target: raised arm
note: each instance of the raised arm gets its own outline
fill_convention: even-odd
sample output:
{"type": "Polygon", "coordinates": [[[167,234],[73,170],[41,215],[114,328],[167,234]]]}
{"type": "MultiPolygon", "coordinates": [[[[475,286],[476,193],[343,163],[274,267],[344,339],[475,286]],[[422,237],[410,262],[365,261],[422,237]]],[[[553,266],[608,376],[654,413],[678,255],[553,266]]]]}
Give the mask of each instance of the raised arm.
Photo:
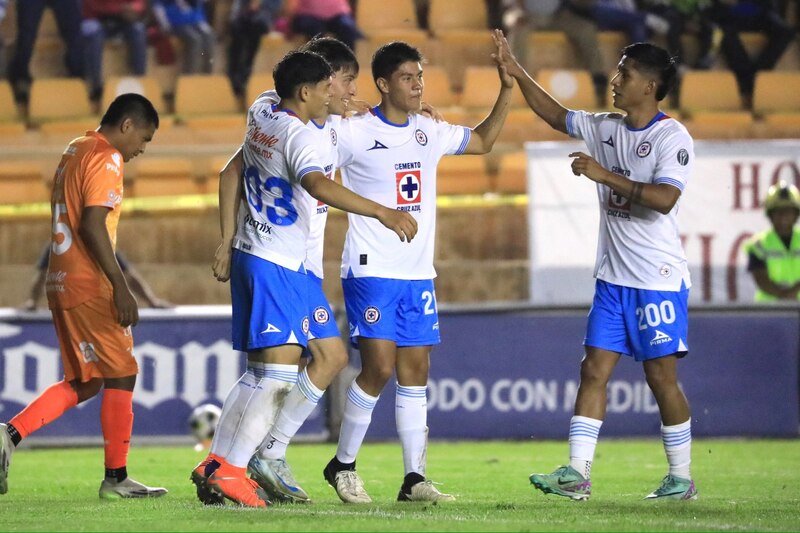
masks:
{"type": "Polygon", "coordinates": [[[330,179],[326,178],[322,172],[313,171],[303,176],[301,184],[311,196],[341,210],[379,220],[383,225],[397,234],[401,241],[411,242],[417,231],[417,223],[415,218],[406,212],[391,209],[359,195],[330,179]]]}
{"type": "MultiPolygon", "coordinates": [[[[472,130],[472,134],[464,153],[469,154],[484,154],[490,152],[502,128],[510,108],[514,79],[508,74],[504,65],[498,63],[498,72],[501,83],[500,91],[493,107],[489,115],[472,130]]],[[[499,31],[495,29],[495,33],[499,31]]]]}
{"type": "Polygon", "coordinates": [[[521,91],[531,109],[554,129],[567,134],[566,119],[568,110],[547,92],[526,72],[513,55],[506,39],[501,30],[494,30],[493,37],[498,50],[492,56],[498,66],[502,66],[508,74],[517,80],[521,91]]]}
{"type": "Polygon", "coordinates": [[[221,241],[216,251],[212,268],[215,278],[222,283],[230,278],[230,264],[232,252],[232,243],[235,236],[238,211],[242,191],[243,155],[240,147],[220,172],[219,193],[219,202],[221,241]]]}

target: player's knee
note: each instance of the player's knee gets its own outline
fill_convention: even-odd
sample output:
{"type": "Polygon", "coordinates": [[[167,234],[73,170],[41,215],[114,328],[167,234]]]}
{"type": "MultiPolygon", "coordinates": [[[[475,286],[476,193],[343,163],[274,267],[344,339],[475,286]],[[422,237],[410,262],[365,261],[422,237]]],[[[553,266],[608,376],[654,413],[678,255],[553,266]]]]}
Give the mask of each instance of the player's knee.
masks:
{"type": "Polygon", "coordinates": [[[581,364],[580,378],[581,378],[581,386],[605,386],[611,374],[601,365],[590,358],[584,358],[581,364]]]}
{"type": "Polygon", "coordinates": [[[96,396],[102,388],[103,382],[101,379],[92,379],[86,382],[73,381],[71,385],[75,391],[78,399],[78,403],[81,403],[96,396]]]}

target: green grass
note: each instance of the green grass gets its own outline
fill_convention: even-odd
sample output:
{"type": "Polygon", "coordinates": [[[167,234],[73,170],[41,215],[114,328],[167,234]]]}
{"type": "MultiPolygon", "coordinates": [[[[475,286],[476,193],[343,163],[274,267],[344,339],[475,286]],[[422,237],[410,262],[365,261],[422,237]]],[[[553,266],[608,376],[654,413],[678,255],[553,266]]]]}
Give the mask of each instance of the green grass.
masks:
{"type": "Polygon", "coordinates": [[[150,500],[99,501],[97,493],[102,475],[102,449],[21,450],[13,454],[8,494],[0,498],[0,531],[797,531],[800,527],[800,447],[795,440],[695,440],[692,471],[699,490],[699,500],[692,502],[650,502],[641,499],[655,487],[666,472],[666,461],[659,440],[603,440],[599,445],[593,473],[594,494],[588,502],[576,502],[535,492],[527,481],[530,471],[549,471],[566,460],[566,442],[432,442],[428,454],[428,476],[444,483],[440,488],[459,497],[455,503],[437,505],[395,502],[403,471],[398,443],[366,444],[359,458],[359,470],[375,503],[365,506],[343,505],[323,480],[320,472],[335,450],[334,445],[297,444],[290,448],[289,459],[297,478],[315,502],[310,505],[277,505],[264,510],[204,507],[196,499],[188,473],[203,456],[188,447],[133,447],[128,468],[133,478],[171,489],[166,497],[150,500]]]}

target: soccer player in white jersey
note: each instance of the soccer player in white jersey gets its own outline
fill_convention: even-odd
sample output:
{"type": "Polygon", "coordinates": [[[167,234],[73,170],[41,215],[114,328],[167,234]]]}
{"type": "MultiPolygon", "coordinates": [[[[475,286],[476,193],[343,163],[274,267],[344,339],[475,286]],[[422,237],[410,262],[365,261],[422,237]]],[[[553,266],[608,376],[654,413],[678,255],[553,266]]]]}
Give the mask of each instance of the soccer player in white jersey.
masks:
{"type": "MultiPolygon", "coordinates": [[[[276,65],[273,76],[280,104],[273,104],[269,98],[258,98],[248,111],[248,129],[243,146],[243,192],[235,224],[221,213],[224,245],[232,247],[230,270],[233,316],[233,349],[247,352],[247,371],[233,387],[226,398],[208,458],[192,471],[192,481],[198,485],[198,496],[204,491],[249,507],[266,507],[264,495],[256,490],[257,485],[246,477],[246,466],[270,427],[266,418],[274,416],[274,404],[282,400],[297,380],[298,364],[309,331],[308,302],[309,286],[305,266],[310,219],[316,208],[316,199],[341,209],[376,218],[404,241],[410,241],[416,233],[416,222],[410,216],[354,194],[327,177],[316,147],[318,141],[306,124],[313,118],[326,116],[330,98],[332,68],[321,56],[307,52],[290,52],[276,65]]],[[[228,188],[220,189],[220,202],[227,214],[231,211],[228,188]]]]}
{"type": "Polygon", "coordinates": [[[501,89],[490,115],[474,129],[435,121],[417,113],[423,94],[422,56],[417,49],[403,42],[392,42],[376,50],[372,62],[372,75],[383,99],[371,112],[342,121],[339,138],[339,158],[344,185],[361,195],[412,214],[420,224],[418,237],[408,245],[399,248],[378,233],[377,228],[366,217],[348,215],[349,224],[342,260],[343,289],[351,336],[361,353],[362,370],[348,389],[337,452],[324,470],[324,476],[345,503],[366,503],[371,501],[355,468],[356,456],[362,444],[378,397],[395,370],[397,375],[396,422],[402,446],[405,476],[397,499],[404,501],[447,501],[455,498],[437,490],[425,476],[427,437],[426,391],[431,347],[440,342],[433,278],[435,274],[433,263],[436,204],[436,166],[441,157],[448,154],[482,154],[490,151],[501,129],[509,107],[513,80],[500,69],[501,89]]]}
{"type": "Polygon", "coordinates": [[[572,172],[596,182],[600,211],[600,228],[595,269],[596,287],[584,341],[585,356],[581,364],[581,379],[569,432],[570,463],[549,475],[531,474],[531,483],[541,491],[584,501],[591,495],[590,473],[599,432],[607,407],[606,386],[622,353],[642,363],[648,385],[656,398],[661,417],[661,433],[670,471],[647,499],[695,499],[697,492],[690,474],[691,450],[691,427],[689,405],[677,382],[677,361],[687,354],[689,272],[677,225],[678,202],[693,169],[693,140],[682,125],[659,110],[659,102],[667,95],[677,75],[673,58],[663,49],[648,43],[636,43],[624,48],[611,84],[614,106],[626,113],[590,113],[566,109],[539,86],[514,59],[501,32],[494,33],[499,49],[496,59],[517,80],[530,107],[553,128],[585,141],[590,153],[572,152],[572,172]]]}
{"type": "MultiPolygon", "coordinates": [[[[329,303],[322,290],[324,233],[329,206],[316,200],[316,211],[312,213],[305,265],[310,282],[308,351],[312,357],[308,365],[300,372],[296,386],[291,389],[283,403],[275,406],[278,412],[267,425],[272,427],[248,465],[252,477],[266,492],[272,501],[303,503],[311,500],[295,480],[285,456],[288,444],[315,407],[334,378],[348,364],[348,356],[329,303]]],[[[338,163],[337,132],[341,118],[354,103],[357,91],[355,81],[360,67],[352,50],[339,40],[328,37],[318,37],[303,45],[300,50],[317,53],[329,62],[333,71],[328,118],[309,121],[307,127],[317,138],[317,150],[324,164],[326,177],[333,178],[338,163]]],[[[220,174],[222,185],[236,191],[230,194],[226,216],[233,221],[241,189],[241,177],[243,170],[242,152],[240,148],[220,174]]],[[[218,251],[214,271],[218,280],[226,282],[229,277],[230,247],[222,246],[218,251]]],[[[260,97],[279,104],[280,99],[274,91],[268,91],[260,97]]]]}

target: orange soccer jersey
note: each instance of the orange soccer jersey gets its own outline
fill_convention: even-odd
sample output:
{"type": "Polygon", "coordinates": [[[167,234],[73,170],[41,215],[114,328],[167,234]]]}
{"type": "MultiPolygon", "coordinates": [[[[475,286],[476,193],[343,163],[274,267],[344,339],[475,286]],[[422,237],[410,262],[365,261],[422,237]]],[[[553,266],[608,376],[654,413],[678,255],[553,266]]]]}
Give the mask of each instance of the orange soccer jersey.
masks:
{"type": "Polygon", "coordinates": [[[46,286],[48,300],[50,309],[69,309],[98,296],[104,296],[110,299],[112,294],[110,282],[89,252],[79,233],[84,207],[103,206],[111,210],[106,219],[106,224],[112,245],[116,247],[116,231],[120,215],[123,190],[123,156],[98,131],[88,131],[85,135],[72,141],[65,151],[55,174],[51,202],[52,224],[52,237],[46,286]]]}

